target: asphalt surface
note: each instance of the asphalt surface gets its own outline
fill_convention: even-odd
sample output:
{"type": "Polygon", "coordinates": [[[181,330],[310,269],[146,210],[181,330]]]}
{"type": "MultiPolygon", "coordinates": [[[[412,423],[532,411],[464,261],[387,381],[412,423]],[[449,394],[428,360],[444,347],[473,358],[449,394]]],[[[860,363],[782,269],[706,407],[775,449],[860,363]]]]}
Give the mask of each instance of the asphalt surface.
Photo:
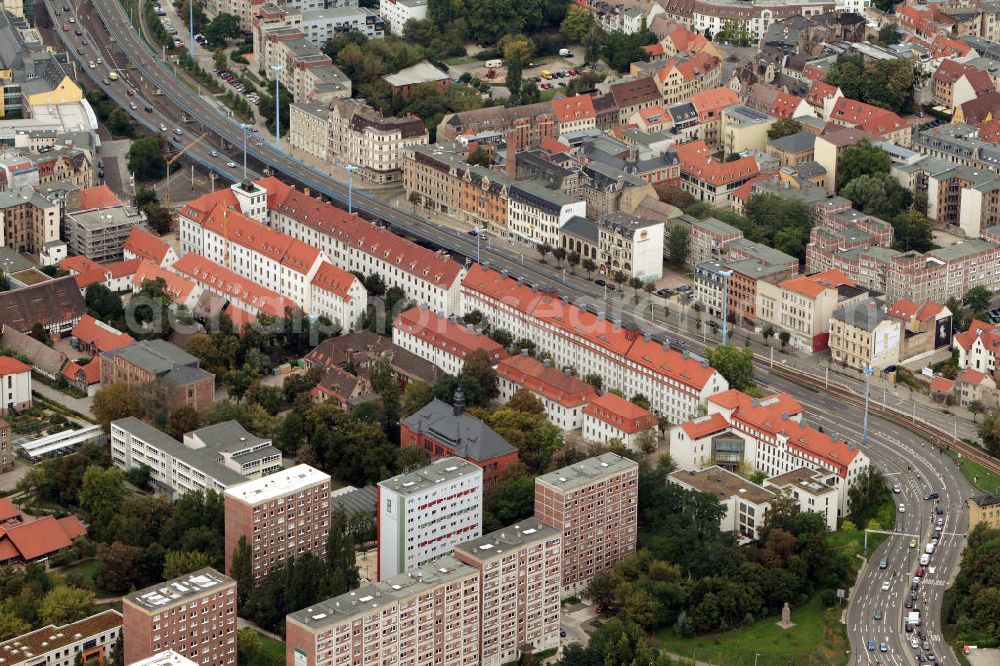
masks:
{"type": "MultiPolygon", "coordinates": [[[[198,120],[184,127],[179,141],[169,140],[175,148],[185,146],[204,131],[210,134],[185,155],[232,180],[242,177],[242,169],[225,166],[230,161],[242,164],[242,155],[222,152],[223,140],[230,146],[241,146],[246,134],[215,102],[203,99],[173,75],[133,30],[117,0],[92,0],[107,32],[91,17],[84,32],[90,44],[81,45],[81,38],[59,29],[66,16],[52,18],[57,32],[97,85],[144,126],[157,133],[161,124],[172,130],[181,111],[198,120]],[[123,80],[105,85],[102,80],[111,69],[118,72],[123,80]],[[87,67],[87,62],[103,56],[109,69],[87,67]],[[149,97],[154,85],[166,94],[162,97],[149,97]],[[148,99],[154,108],[152,114],[142,111],[148,99]],[[129,88],[140,92],[131,98],[126,94],[129,88]]],[[[934,570],[922,583],[919,602],[936,655],[947,663],[955,660],[939,637],[939,617],[942,593],[957,569],[967,521],[963,500],[972,490],[952,462],[905,429],[872,417],[867,453],[875,465],[902,486],[901,500],[907,507],[907,513],[897,515],[897,523],[903,534],[916,534],[920,548],[929,540],[931,503],[921,499],[929,488],[939,491],[945,511],[944,537],[933,557],[934,570]]],[[[859,577],[846,615],[856,664],[914,664],[914,651],[905,640],[903,606],[918,554],[908,547],[909,536],[891,536],[873,555],[859,577]],[[885,572],[878,569],[878,561],[884,554],[890,556],[890,569],[898,572],[887,593],[880,589],[885,572]],[[868,639],[887,644],[888,651],[871,653],[864,647],[868,639]],[[883,610],[882,621],[873,620],[875,609],[883,610]]],[[[704,341],[715,345],[717,337],[687,330],[679,324],[679,305],[657,298],[634,305],[631,295],[623,300],[609,292],[594,295],[601,290],[589,280],[534,261],[534,248],[526,247],[520,256],[482,246],[480,259],[542,288],[554,290],[578,303],[624,321],[635,321],[644,331],[685,341],[692,350],[701,351],[704,341]],[[672,315],[664,325],[663,307],[670,306],[672,315]]],[[[459,259],[477,259],[476,239],[356,191],[353,197],[354,210],[426,245],[451,251],[459,259]]],[[[250,159],[249,178],[259,177],[253,164],[265,164],[278,173],[329,198],[343,202],[349,198],[346,185],[291,158],[268,144],[250,139],[247,151],[250,159]]],[[[807,409],[809,419],[853,442],[860,442],[861,409],[835,401],[785,380],[770,376],[769,386],[793,394],[807,409]]],[[[58,5],[46,0],[50,10],[58,5]]]]}

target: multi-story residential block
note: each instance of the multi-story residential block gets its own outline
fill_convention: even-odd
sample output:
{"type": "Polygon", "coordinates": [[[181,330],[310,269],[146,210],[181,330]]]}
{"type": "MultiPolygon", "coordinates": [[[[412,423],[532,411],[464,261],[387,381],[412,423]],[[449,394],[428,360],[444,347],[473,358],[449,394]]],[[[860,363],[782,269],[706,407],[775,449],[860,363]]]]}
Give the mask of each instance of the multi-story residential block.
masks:
{"type": "Polygon", "coordinates": [[[832,270],[827,272],[792,278],[776,285],[762,282],[758,284],[756,311],[761,320],[772,324],[791,335],[791,342],[794,346],[814,352],[826,349],[828,345],[831,315],[836,308],[852,304],[867,297],[867,290],[860,288],[841,271],[832,270]]]}
{"type": "Polygon", "coordinates": [[[191,310],[197,305],[204,291],[204,286],[192,280],[186,278],[169,268],[165,268],[146,260],[141,260],[131,278],[131,290],[133,294],[140,292],[146,282],[160,280],[163,284],[165,293],[175,305],[183,306],[191,310]]]}
{"type": "Polygon", "coordinates": [[[177,496],[192,491],[209,491],[223,492],[227,488],[251,479],[258,479],[281,469],[282,453],[271,445],[271,440],[255,437],[235,421],[224,422],[187,433],[180,442],[133,416],[111,422],[110,436],[112,464],[124,470],[146,467],[150,468],[150,480],[156,486],[177,496]]]}
{"type": "Polygon", "coordinates": [[[123,617],[118,611],[111,609],[59,626],[51,624],[22,635],[13,637],[0,643],[0,651],[4,656],[4,666],[64,666],[75,663],[78,658],[83,666],[102,666],[111,662],[114,657],[114,648],[117,640],[122,631],[123,617]]]}
{"type": "Polygon", "coordinates": [[[927,179],[927,214],[930,219],[950,225],[956,225],[969,237],[974,238],[979,236],[983,230],[1000,222],[1000,188],[996,172],[965,166],[957,166],[947,171],[930,175],[927,179]]]}
{"type": "Polygon", "coordinates": [[[32,391],[31,366],[11,356],[0,356],[0,415],[5,416],[13,412],[18,412],[30,408],[32,404],[32,391]]]}
{"type": "Polygon", "coordinates": [[[578,198],[569,196],[559,190],[552,190],[532,181],[513,183],[508,190],[508,221],[507,226],[509,238],[518,242],[533,246],[545,244],[555,247],[559,245],[559,228],[574,216],[586,217],[586,203],[578,198]]]}
{"type": "Polygon", "coordinates": [[[234,580],[209,567],[124,595],[123,601],[125,664],[131,664],[167,650],[172,650],[204,666],[222,666],[236,663],[236,624],[237,586],[234,580]]]}
{"type": "Polygon", "coordinates": [[[436,399],[400,422],[400,447],[417,446],[428,452],[433,460],[442,457],[459,457],[482,468],[484,489],[488,490],[496,486],[503,477],[506,469],[519,461],[517,449],[480,419],[465,412],[464,395],[459,387],[451,405],[436,399]]]}
{"type": "Polygon", "coordinates": [[[199,360],[166,340],[146,340],[100,354],[102,382],[106,384],[121,383],[135,385],[158,381],[167,393],[167,401],[172,409],[186,404],[200,410],[214,401],[215,389],[215,376],[199,367],[199,360]]]}
{"type": "Polygon", "coordinates": [[[387,22],[393,34],[402,36],[408,20],[424,20],[427,16],[427,0],[380,0],[379,7],[379,12],[383,20],[387,22]]]}
{"type": "Polygon", "coordinates": [[[509,150],[512,137],[516,145],[514,152],[539,146],[543,138],[557,136],[557,124],[551,102],[539,102],[534,104],[509,107],[488,107],[476,110],[446,115],[438,126],[436,137],[438,141],[453,141],[471,131],[472,135],[487,131],[507,135],[509,150]]]}
{"type": "Polygon", "coordinates": [[[740,99],[738,94],[730,88],[723,86],[700,91],[690,95],[690,102],[698,115],[699,131],[699,138],[708,146],[713,149],[717,149],[722,145],[723,113],[726,108],[739,105],[740,99]]]}
{"type": "Polygon", "coordinates": [[[873,368],[880,371],[899,363],[902,359],[904,329],[902,322],[890,316],[886,305],[870,297],[838,308],[830,316],[829,345],[833,361],[855,369],[873,368]]]}
{"type": "Polygon", "coordinates": [[[741,542],[755,540],[764,526],[773,501],[777,498],[777,494],[769,490],[717,465],[699,469],[680,469],[667,476],[668,481],[688,490],[712,494],[726,509],[720,520],[720,529],[725,532],[733,532],[741,542]]]}
{"type": "Polygon", "coordinates": [[[708,405],[708,414],[674,427],[670,430],[671,453],[682,469],[697,469],[712,461],[732,471],[746,464],[770,477],[788,473],[804,466],[818,470],[824,474],[825,483],[837,489],[837,506],[841,516],[848,510],[848,489],[869,464],[869,458],[856,447],[802,424],[803,407],[788,394],[775,394],[759,400],[734,389],[711,396],[708,405]]]}
{"type": "Polygon", "coordinates": [[[535,518],[563,532],[562,595],[567,596],[581,590],[591,578],[607,569],[635,550],[637,526],[638,463],[610,452],[537,477],[535,481],[535,518]]]}
{"type": "Polygon", "coordinates": [[[767,141],[766,152],[770,155],[777,157],[781,167],[789,166],[794,167],[813,160],[816,135],[807,131],[803,131],[777,139],[767,141]]]}
{"type": "Polygon", "coordinates": [[[197,666],[197,663],[172,650],[167,650],[128,665],[131,666],[197,666]]]}
{"type": "Polygon", "coordinates": [[[967,500],[967,504],[969,511],[969,524],[973,526],[984,523],[995,529],[1000,529],[1000,495],[982,495],[972,497],[967,500]]]}
{"type": "Polygon", "coordinates": [[[379,16],[367,9],[356,5],[346,4],[341,6],[332,6],[304,11],[300,14],[301,20],[296,22],[308,40],[318,47],[322,47],[328,40],[345,31],[358,31],[369,39],[381,38],[385,36],[386,24],[379,16]]]}
{"type": "Polygon", "coordinates": [[[491,327],[509,330],[515,339],[528,338],[535,341],[539,349],[552,353],[553,364],[581,369],[602,375],[606,389],[617,388],[627,395],[643,394],[648,397],[654,412],[676,422],[692,418],[708,396],[727,387],[725,379],[701,359],[674,350],[664,341],[641,336],[639,331],[574,305],[552,293],[540,292],[502,273],[474,264],[463,282],[463,311],[480,310],[491,327]]]}
{"type": "Polygon", "coordinates": [[[480,632],[479,663],[485,666],[498,666],[517,660],[526,646],[537,653],[560,645],[561,576],[563,560],[562,533],[538,520],[529,519],[456,546],[454,558],[480,571],[480,632]]]}
{"type": "MultiPolygon", "coordinates": [[[[775,117],[750,108],[741,104],[733,104],[722,109],[720,116],[716,123],[717,127],[715,137],[716,145],[721,145],[722,150],[725,155],[739,154],[748,151],[766,151],[768,142],[768,129],[777,121],[775,117]]],[[[709,136],[705,131],[702,136],[709,136]]],[[[707,130],[707,126],[701,126],[707,130]]]]}
{"type": "Polygon", "coordinates": [[[45,244],[60,239],[60,214],[61,208],[58,203],[50,201],[32,188],[22,188],[17,191],[0,192],[0,214],[2,214],[2,241],[5,246],[13,248],[21,253],[35,254],[40,252],[45,244]]]}
{"type": "Polygon", "coordinates": [[[712,150],[702,141],[698,140],[676,146],[676,151],[681,163],[681,187],[698,200],[715,205],[726,206],[731,203],[734,191],[761,173],[756,158],[751,156],[743,157],[727,162],[723,162],[712,157],[712,150]]]}
{"type": "Polygon", "coordinates": [[[469,324],[461,324],[454,316],[444,317],[424,307],[416,306],[400,314],[392,323],[392,336],[394,344],[433,363],[446,373],[457,376],[461,372],[468,355],[479,349],[484,350],[494,365],[508,356],[503,346],[469,324]]]}
{"type": "Polygon", "coordinates": [[[393,74],[383,76],[381,80],[388,84],[393,94],[405,98],[413,88],[427,84],[431,85],[443,91],[451,82],[449,75],[428,61],[424,60],[414,65],[405,68],[393,74]]]}
{"type": "Polygon", "coordinates": [[[583,428],[583,436],[585,440],[607,443],[616,438],[633,450],[639,450],[639,442],[644,432],[649,432],[658,438],[656,430],[658,419],[647,410],[615,394],[609,392],[592,400],[584,409],[583,428]]]}
{"type": "Polygon", "coordinates": [[[425,664],[477,664],[480,658],[481,586],[480,572],[448,554],[404,573],[387,577],[380,581],[296,611],[286,617],[286,663],[302,666],[348,666],[361,663],[394,664],[401,666],[421,666],[425,664]]]}
{"type": "MultiPolygon", "coordinates": [[[[230,305],[227,313],[234,322],[240,324],[251,321],[262,313],[279,318],[285,317],[286,309],[295,309],[299,307],[296,302],[280,294],[234,272],[198,254],[188,253],[173,263],[168,269],[187,283],[194,285],[198,294],[209,292],[229,301],[230,305]],[[234,310],[243,311],[239,316],[234,310]]],[[[182,298],[186,290],[175,289],[172,291],[182,298]]],[[[154,271],[143,275],[147,279],[152,278],[154,271]]]]}
{"type": "Polygon", "coordinates": [[[496,369],[499,380],[500,400],[504,402],[509,401],[517,391],[524,389],[530,392],[542,402],[549,420],[564,430],[574,430],[583,427],[584,409],[598,395],[591,385],[564,369],[554,368],[549,360],[540,361],[528,355],[525,349],[521,354],[503,359],[498,363],[496,369]]]}
{"type": "Polygon", "coordinates": [[[289,105],[289,121],[288,140],[292,147],[300,150],[324,163],[328,161],[329,151],[329,140],[327,135],[330,119],[330,112],[329,103],[319,100],[302,100],[289,105]]]}
{"type": "Polygon", "coordinates": [[[100,263],[118,261],[123,258],[123,246],[133,230],[145,221],[145,215],[137,210],[121,205],[97,209],[67,212],[64,221],[64,233],[71,254],[80,255],[100,263]]]}
{"type": "Polygon", "coordinates": [[[382,481],[378,485],[378,579],[384,581],[413,570],[451,551],[456,545],[481,536],[483,472],[477,465],[456,457],[448,457],[433,462],[423,468],[382,481]]]}
{"type": "Polygon", "coordinates": [[[721,60],[710,53],[700,52],[685,58],[671,59],[663,63],[657,63],[656,71],[652,78],[661,98],[659,102],[668,105],[691,99],[694,94],[716,88],[721,84],[721,60]]]}
{"type": "Polygon", "coordinates": [[[362,101],[346,98],[334,100],[330,103],[327,128],[328,144],[327,154],[332,158],[359,168],[357,173],[367,181],[382,184],[401,181],[402,177],[402,154],[408,147],[428,144],[428,132],[422,121],[414,115],[404,118],[384,117],[362,101]]]}
{"type": "Polygon", "coordinates": [[[302,463],[250,481],[230,486],[224,492],[225,522],[225,568],[231,572],[233,556],[243,539],[250,550],[255,580],[263,580],[274,567],[283,565],[286,560],[310,553],[322,560],[325,556],[326,544],[330,529],[330,503],[331,480],[329,475],[302,463]]]}
{"type": "Polygon", "coordinates": [[[608,275],[612,275],[620,269],[627,275],[645,281],[655,280],[662,276],[664,241],[664,222],[637,217],[621,212],[614,212],[602,216],[597,223],[598,231],[599,265],[605,267],[608,275]]]}

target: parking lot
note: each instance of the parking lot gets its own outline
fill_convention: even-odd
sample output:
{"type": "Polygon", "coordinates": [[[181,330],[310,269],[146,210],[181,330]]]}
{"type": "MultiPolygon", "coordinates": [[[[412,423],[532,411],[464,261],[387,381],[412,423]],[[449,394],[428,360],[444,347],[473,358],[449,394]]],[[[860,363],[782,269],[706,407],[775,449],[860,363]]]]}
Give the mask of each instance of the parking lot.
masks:
{"type": "MultiPolygon", "coordinates": [[[[542,90],[559,87],[579,75],[583,67],[583,47],[573,50],[569,56],[555,56],[543,58],[536,58],[522,67],[522,80],[535,82],[542,90]],[[543,76],[543,72],[547,72],[549,76],[543,76]]],[[[489,81],[503,87],[507,72],[506,61],[499,67],[488,68],[485,61],[477,61],[472,63],[449,65],[449,72],[453,79],[458,79],[463,73],[468,73],[484,81],[489,81]],[[491,68],[494,76],[489,76],[491,68]]]]}

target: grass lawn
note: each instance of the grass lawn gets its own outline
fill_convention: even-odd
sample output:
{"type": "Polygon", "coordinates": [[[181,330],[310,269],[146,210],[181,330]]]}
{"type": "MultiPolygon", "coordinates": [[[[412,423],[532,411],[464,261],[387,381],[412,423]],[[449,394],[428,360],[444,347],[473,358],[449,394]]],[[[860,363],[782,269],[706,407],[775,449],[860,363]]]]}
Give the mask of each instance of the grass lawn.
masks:
{"type": "Polygon", "coordinates": [[[286,647],[284,643],[273,639],[257,632],[260,639],[261,651],[261,655],[270,663],[278,665],[283,665],[286,660],[286,647]]]}
{"type": "Polygon", "coordinates": [[[73,571],[81,573],[85,582],[94,593],[96,598],[104,598],[121,596],[101,588],[96,583],[96,577],[98,565],[96,560],[90,560],[79,564],[67,566],[60,569],[55,573],[65,576],[73,571]]]}
{"type": "Polygon", "coordinates": [[[959,467],[963,473],[972,484],[981,491],[988,493],[996,493],[1000,492],[1000,476],[977,463],[964,457],[960,459],[957,458],[957,452],[950,450],[949,454],[952,458],[958,460],[959,467]]]}
{"type": "Polygon", "coordinates": [[[805,664],[841,665],[847,663],[847,643],[844,628],[839,622],[840,608],[824,609],[817,595],[804,606],[791,611],[791,620],[797,625],[786,630],[777,625],[781,615],[767,618],[751,626],[728,632],[685,639],[677,638],[671,629],[662,630],[656,637],[656,642],[662,649],[688,658],[701,659],[720,666],[750,666],[754,664],[755,654],[759,653],[758,666],[795,666],[805,664]]]}

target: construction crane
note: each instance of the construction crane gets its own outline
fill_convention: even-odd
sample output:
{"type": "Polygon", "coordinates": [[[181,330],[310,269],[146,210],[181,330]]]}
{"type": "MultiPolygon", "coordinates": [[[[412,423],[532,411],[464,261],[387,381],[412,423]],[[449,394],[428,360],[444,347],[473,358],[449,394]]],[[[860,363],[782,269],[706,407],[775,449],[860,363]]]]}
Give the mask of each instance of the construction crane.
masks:
{"type": "Polygon", "coordinates": [[[167,176],[166,180],[167,184],[164,199],[164,207],[169,211],[169,198],[170,176],[170,166],[185,153],[203,139],[210,132],[204,132],[168,159],[166,161],[167,176]]]}

